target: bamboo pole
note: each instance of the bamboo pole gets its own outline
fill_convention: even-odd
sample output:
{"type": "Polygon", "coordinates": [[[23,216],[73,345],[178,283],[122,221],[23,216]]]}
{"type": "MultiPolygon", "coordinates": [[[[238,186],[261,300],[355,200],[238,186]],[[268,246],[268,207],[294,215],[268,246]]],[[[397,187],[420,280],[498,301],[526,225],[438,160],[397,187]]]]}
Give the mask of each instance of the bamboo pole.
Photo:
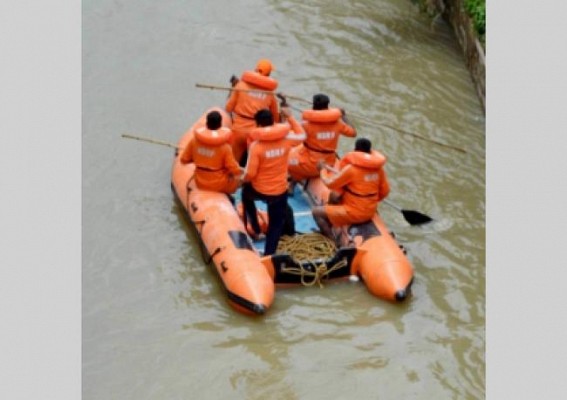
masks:
{"type": "MultiPolygon", "coordinates": [[[[405,134],[421,140],[447,148],[453,149],[462,153],[466,153],[466,151],[462,148],[430,139],[415,133],[404,130],[387,124],[376,122],[358,114],[353,113],[349,111],[348,115],[365,123],[368,125],[376,127],[385,127],[393,130],[399,133],[405,134]]],[[[255,92],[273,94],[273,92],[259,89],[244,89],[229,87],[197,83],[195,87],[202,88],[207,88],[213,90],[237,91],[246,92],[255,92]]],[[[279,93],[278,94],[285,96],[287,99],[294,100],[308,104],[312,104],[312,102],[306,99],[296,96],[279,93]]]]}
{"type": "Polygon", "coordinates": [[[150,143],[155,144],[166,146],[176,149],[180,148],[176,145],[163,141],[147,138],[132,135],[126,134],[125,134],[120,135],[124,138],[126,138],[133,139],[150,143]]]}

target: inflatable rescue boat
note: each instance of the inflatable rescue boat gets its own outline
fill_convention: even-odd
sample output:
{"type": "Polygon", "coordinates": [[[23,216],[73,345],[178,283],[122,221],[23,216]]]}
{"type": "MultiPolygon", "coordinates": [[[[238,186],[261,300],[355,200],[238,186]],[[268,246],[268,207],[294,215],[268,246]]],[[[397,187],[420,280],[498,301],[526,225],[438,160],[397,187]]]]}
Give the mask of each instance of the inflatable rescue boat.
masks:
{"type": "MultiPolygon", "coordinates": [[[[193,178],[195,167],[193,163],[185,164],[180,163],[180,150],[186,146],[196,129],[205,125],[206,114],[213,109],[222,113],[224,126],[230,128],[230,118],[221,108],[210,108],[181,138],[172,164],[171,185],[176,199],[199,236],[204,261],[213,264],[226,292],[229,304],[239,312],[252,315],[263,315],[274,301],[276,287],[320,284],[331,281],[345,280],[354,275],[360,277],[371,293],[381,299],[396,302],[403,301],[409,296],[413,279],[413,269],[403,250],[377,213],[368,222],[335,229],[337,237],[327,240],[340,244],[333,248],[332,253],[318,258],[301,259],[284,249],[272,255],[263,257],[264,239],[253,241],[250,228],[243,224],[239,190],[233,198],[223,193],[201,190],[197,188],[193,178]]],[[[314,206],[326,203],[330,191],[319,177],[296,186],[288,201],[293,211],[296,233],[292,239],[302,247],[319,229],[309,210],[314,206]]],[[[256,202],[262,229],[266,229],[268,222],[265,204],[256,202]]]]}

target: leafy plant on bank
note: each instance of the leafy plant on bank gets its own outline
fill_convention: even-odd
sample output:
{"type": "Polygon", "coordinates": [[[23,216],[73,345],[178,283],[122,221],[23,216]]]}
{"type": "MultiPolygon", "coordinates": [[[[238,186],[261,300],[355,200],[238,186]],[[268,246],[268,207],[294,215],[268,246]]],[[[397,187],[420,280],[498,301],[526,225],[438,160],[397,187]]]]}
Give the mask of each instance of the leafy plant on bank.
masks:
{"type": "MultiPolygon", "coordinates": [[[[473,27],[480,41],[484,44],[486,29],[485,0],[463,0],[465,10],[471,19],[472,21],[473,27]]],[[[417,4],[422,12],[426,12],[431,17],[435,20],[445,11],[445,3],[454,3],[456,0],[411,0],[412,4],[417,4]]]]}
{"type": "Polygon", "coordinates": [[[485,39],[486,25],[486,21],[485,0],[465,0],[465,8],[468,14],[473,21],[474,28],[478,35],[480,39],[483,43],[485,39]]]}

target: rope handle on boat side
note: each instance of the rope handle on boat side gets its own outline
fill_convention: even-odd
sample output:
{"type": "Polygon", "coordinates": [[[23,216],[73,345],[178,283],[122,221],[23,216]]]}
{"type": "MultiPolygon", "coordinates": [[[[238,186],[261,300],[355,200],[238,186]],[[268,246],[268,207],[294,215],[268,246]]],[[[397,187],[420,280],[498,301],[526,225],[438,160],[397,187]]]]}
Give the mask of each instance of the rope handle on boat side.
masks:
{"type": "MultiPolygon", "coordinates": [[[[215,249],[208,259],[206,259],[204,251],[207,250],[205,245],[203,241],[201,239],[200,241],[200,245],[201,255],[204,262],[208,265],[212,262],[213,258],[219,253],[227,247],[225,246],[220,246],[215,249]]],[[[207,220],[206,218],[202,220],[192,221],[196,225],[200,225],[200,226],[197,230],[200,238],[201,236],[202,238],[202,234],[203,226],[207,220]]]]}
{"type": "MultiPolygon", "coordinates": [[[[195,174],[193,174],[188,180],[186,184],[186,202],[185,206],[186,210],[189,210],[189,195],[192,190],[193,189],[189,186],[191,182],[194,178],[195,174]]],[[[195,213],[196,209],[196,207],[194,210],[195,213]]]]}
{"type": "Polygon", "coordinates": [[[205,260],[205,261],[208,266],[212,262],[213,258],[223,250],[224,250],[226,246],[220,246],[216,248],[210,256],[208,260],[205,260]]]}

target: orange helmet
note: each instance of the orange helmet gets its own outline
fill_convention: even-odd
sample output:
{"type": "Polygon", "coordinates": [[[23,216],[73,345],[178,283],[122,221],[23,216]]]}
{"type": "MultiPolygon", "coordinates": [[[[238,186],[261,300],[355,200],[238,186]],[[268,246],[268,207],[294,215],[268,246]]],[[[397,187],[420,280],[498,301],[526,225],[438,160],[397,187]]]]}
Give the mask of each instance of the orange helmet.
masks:
{"type": "Polygon", "coordinates": [[[257,63],[256,68],[256,72],[260,73],[260,74],[265,76],[269,76],[272,70],[275,70],[275,68],[270,60],[266,59],[260,59],[257,63]]]}

